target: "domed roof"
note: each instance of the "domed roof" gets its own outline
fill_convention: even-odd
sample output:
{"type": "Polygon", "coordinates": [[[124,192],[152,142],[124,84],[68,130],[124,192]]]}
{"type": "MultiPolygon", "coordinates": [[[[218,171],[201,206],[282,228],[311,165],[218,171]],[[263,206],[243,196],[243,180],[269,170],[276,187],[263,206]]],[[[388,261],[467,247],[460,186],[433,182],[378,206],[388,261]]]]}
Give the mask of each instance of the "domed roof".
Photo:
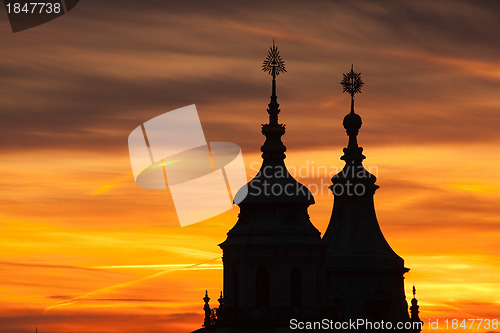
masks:
{"type": "Polygon", "coordinates": [[[297,181],[291,176],[284,163],[276,165],[263,164],[257,175],[245,186],[237,192],[234,198],[234,202],[239,205],[262,203],[301,203],[309,205],[314,204],[314,199],[312,194],[307,187],[297,181]]]}

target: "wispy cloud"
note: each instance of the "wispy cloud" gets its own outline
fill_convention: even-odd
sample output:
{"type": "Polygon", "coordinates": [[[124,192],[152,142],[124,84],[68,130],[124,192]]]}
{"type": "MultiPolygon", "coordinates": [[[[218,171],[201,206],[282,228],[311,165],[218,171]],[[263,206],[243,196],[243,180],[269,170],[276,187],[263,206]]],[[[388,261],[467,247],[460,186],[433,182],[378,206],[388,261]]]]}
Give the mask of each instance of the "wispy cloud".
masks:
{"type": "MultiPolygon", "coordinates": [[[[79,301],[84,299],[88,299],[89,297],[122,288],[130,287],[131,286],[147,280],[156,278],[168,273],[178,270],[192,270],[201,267],[201,269],[207,269],[202,265],[206,265],[221,258],[218,257],[211,260],[201,263],[184,266],[176,265],[169,265],[163,270],[157,273],[146,276],[135,280],[106,287],[93,291],[84,294],[67,300],[62,301],[46,308],[45,311],[57,308],[71,305],[79,301]]],[[[135,267],[137,266],[129,267],[123,267],[116,266],[106,268],[145,268],[144,265],[141,267],[135,267]]],[[[153,268],[158,268],[155,264],[153,268]]],[[[220,270],[220,265],[219,268],[215,268],[220,270]]]]}
{"type": "MultiPolygon", "coordinates": [[[[247,163],[260,162],[261,124],[266,122],[271,82],[259,66],[273,38],[277,41],[289,71],[278,80],[280,121],[286,124],[287,165],[299,166],[314,160],[318,164],[343,166],[339,158],[348,141],[341,121],[349,109],[349,98],[340,92],[341,73],[353,65],[361,72],[366,84],[355,104],[364,121],[358,137],[369,164],[379,167],[378,190],[375,197],[379,222],[390,244],[405,258],[411,269],[405,280],[418,282],[422,317],[444,317],[457,314],[491,315],[497,313],[494,276],[498,276],[498,184],[500,105],[498,97],[500,4],[496,2],[447,1],[349,2],[323,1],[142,1],[122,0],[118,7],[114,1],[85,1],[63,18],[19,34],[12,34],[7,24],[0,28],[2,56],[0,63],[0,136],[1,158],[0,251],[1,281],[0,326],[11,333],[32,331],[37,322],[56,332],[187,332],[199,326],[203,317],[199,307],[205,290],[221,292],[220,243],[237,220],[237,208],[201,224],[180,229],[169,192],[137,189],[131,176],[126,138],[131,130],[148,119],[175,108],[196,103],[208,141],[231,141],[241,146],[247,163]]],[[[312,221],[324,231],[331,212],[332,197],[316,196],[316,204],[309,209],[312,221]]],[[[318,183],[330,177],[303,177],[302,182],[318,183]]]]}

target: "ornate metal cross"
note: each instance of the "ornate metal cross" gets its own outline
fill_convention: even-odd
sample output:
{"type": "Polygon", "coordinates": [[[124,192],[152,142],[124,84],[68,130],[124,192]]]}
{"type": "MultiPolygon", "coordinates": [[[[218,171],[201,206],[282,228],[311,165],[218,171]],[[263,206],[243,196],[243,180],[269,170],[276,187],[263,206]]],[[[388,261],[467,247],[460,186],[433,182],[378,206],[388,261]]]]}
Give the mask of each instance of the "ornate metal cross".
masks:
{"type": "Polygon", "coordinates": [[[343,87],[343,93],[348,92],[351,96],[351,113],[354,113],[354,95],[357,93],[361,93],[361,88],[364,84],[364,83],[361,78],[361,73],[355,73],[353,69],[353,64],[351,67],[351,71],[343,74],[343,78],[341,82],[340,83],[343,87]]]}

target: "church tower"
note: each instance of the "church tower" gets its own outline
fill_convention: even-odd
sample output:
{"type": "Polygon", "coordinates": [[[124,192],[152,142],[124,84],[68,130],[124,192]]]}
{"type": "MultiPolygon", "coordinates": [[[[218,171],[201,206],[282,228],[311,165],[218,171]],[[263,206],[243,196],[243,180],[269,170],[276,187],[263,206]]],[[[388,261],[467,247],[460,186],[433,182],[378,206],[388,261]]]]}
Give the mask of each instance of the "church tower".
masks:
{"type": "Polygon", "coordinates": [[[345,161],[345,165],[339,173],[333,176],[330,188],[334,195],[334,203],[330,222],[323,239],[327,247],[325,260],[326,280],[326,294],[330,317],[337,316],[339,320],[359,319],[392,322],[396,328],[396,322],[409,322],[408,305],[405,299],[404,284],[404,274],[410,270],[404,267],[404,260],[394,252],[384,237],[376,217],[373,198],[379,186],[375,185],[376,177],[365,169],[362,163],[364,157],[362,148],[358,146],[357,137],[363,119],[354,111],[354,95],[360,93],[363,82],[360,75],[351,68],[350,72],[344,74],[342,82],[343,90],[351,95],[351,111],[344,117],[343,124],[349,138],[347,148],[343,149],[344,155],[340,158],[345,161]]]}
{"type": "MultiPolygon", "coordinates": [[[[330,222],[323,239],[309,219],[308,207],[315,202],[310,191],[291,176],[284,163],[286,148],[281,139],[285,132],[285,125],[278,123],[279,106],[276,91],[276,77],[287,71],[274,42],[262,67],[272,78],[272,94],[268,106],[269,122],[262,125],[262,133],[266,139],[261,149],[263,161],[258,174],[236,194],[234,200],[240,209],[237,222],[227,234],[226,240],[219,245],[223,252],[223,292],[218,300],[220,307],[211,309],[207,291],[203,299],[205,316],[203,328],[194,332],[201,333],[280,333],[295,331],[291,326],[292,318],[298,322],[321,323],[325,319],[328,323],[341,324],[327,327],[338,332],[346,330],[344,324],[364,320],[375,325],[371,327],[367,324],[356,331],[365,332],[417,333],[421,331],[418,302],[414,294],[409,316],[404,287],[404,274],[410,270],[405,268],[403,259],[395,253],[384,238],[376,217],[373,198],[377,189],[376,178],[364,168],[362,162],[365,157],[357,142],[357,136],[362,124],[361,118],[354,110],[354,95],[361,92],[363,84],[360,74],[351,69],[340,82],[351,97],[351,109],[342,122],[350,140],[341,159],[345,161],[344,169],[332,177],[331,189],[334,195],[334,204],[330,222]]],[[[309,332],[321,332],[324,327],[314,326],[309,332]]]]}
{"type": "Polygon", "coordinates": [[[246,327],[257,327],[254,332],[262,332],[263,327],[288,327],[290,318],[310,317],[318,313],[324,297],[323,280],[324,247],[319,232],[310,221],[307,207],[315,202],[309,190],[291,176],[284,163],[286,148],[281,139],[285,132],[285,125],[278,123],[279,106],[276,93],[276,79],[279,74],[286,72],[284,63],[274,42],[261,69],[272,76],[272,90],[271,99],[268,105],[269,123],[262,125],[262,133],[266,139],[264,144],[261,148],[263,161],[259,173],[236,194],[235,201],[240,207],[239,220],[228,233],[227,238],[220,246],[223,251],[224,277],[224,305],[218,325],[246,327]]]}

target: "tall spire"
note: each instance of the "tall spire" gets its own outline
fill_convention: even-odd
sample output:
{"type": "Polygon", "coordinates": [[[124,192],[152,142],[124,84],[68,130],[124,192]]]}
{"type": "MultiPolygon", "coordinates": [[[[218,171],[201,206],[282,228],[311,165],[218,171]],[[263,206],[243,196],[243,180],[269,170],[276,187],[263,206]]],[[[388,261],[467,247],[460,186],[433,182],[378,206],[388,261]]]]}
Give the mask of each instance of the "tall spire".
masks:
{"type": "Polygon", "coordinates": [[[266,136],[266,140],[263,146],[261,147],[262,155],[265,164],[281,164],[285,156],[286,148],[281,140],[281,136],[285,134],[285,126],[278,123],[279,105],[277,101],[276,86],[276,79],[279,74],[286,72],[285,64],[273,39],[273,44],[270,48],[267,56],[262,65],[262,70],[270,74],[272,78],[272,91],[267,111],[269,115],[269,123],[262,125],[262,133],[266,136]]]}
{"type": "Polygon", "coordinates": [[[278,75],[285,72],[285,66],[274,41],[261,68],[271,75],[272,83],[271,100],[268,107],[269,122],[262,125],[262,132],[267,139],[261,148],[263,161],[259,171],[246,186],[237,192],[235,199],[240,209],[237,222],[227,234],[227,239],[219,245],[223,251],[224,276],[223,311],[221,323],[228,332],[288,331],[289,320],[299,314],[301,318],[312,316],[312,311],[323,304],[323,288],[322,281],[323,277],[324,247],[319,232],[310,221],[307,209],[314,201],[312,194],[306,187],[295,180],[286,168],[284,161],[286,148],[280,138],[285,132],[285,125],[278,123],[279,105],[277,101],[276,80],[278,75]],[[237,200],[243,192],[245,198],[237,200]],[[227,327],[239,327],[232,330],[227,327]]]}
{"type": "Polygon", "coordinates": [[[268,105],[267,111],[269,115],[269,122],[261,125],[261,132],[265,137],[265,141],[261,148],[263,161],[260,169],[258,173],[247,185],[235,195],[235,202],[245,203],[296,202],[313,204],[314,200],[310,191],[304,186],[296,181],[289,172],[286,167],[284,160],[286,157],[285,153],[287,148],[282,141],[282,136],[286,133],[285,125],[278,122],[278,115],[280,111],[277,99],[276,86],[277,77],[282,73],[286,73],[285,64],[273,39],[272,45],[268,50],[267,55],[261,67],[262,71],[266,72],[271,75],[272,87],[270,101],[268,105]],[[241,195],[243,198],[239,199],[241,195]]]}
{"type": "Polygon", "coordinates": [[[276,87],[276,77],[281,73],[286,73],[285,64],[281,57],[278,49],[275,45],[275,42],[273,38],[273,44],[268,53],[267,57],[264,61],[262,66],[262,70],[269,73],[272,77],[272,89],[271,100],[269,104],[268,112],[270,116],[270,124],[278,124],[277,119],[278,121],[279,105],[277,102],[276,87]]]}
{"type": "Polygon", "coordinates": [[[344,74],[341,83],[344,92],[349,93],[351,98],[350,112],[344,117],[343,125],[349,138],[348,146],[343,149],[344,155],[340,158],[345,161],[345,165],[341,171],[332,177],[331,189],[335,197],[330,222],[323,238],[326,247],[325,262],[327,303],[339,303],[343,319],[371,318],[376,321],[397,322],[409,322],[408,308],[404,298],[404,285],[403,274],[409,270],[404,267],[404,260],[395,253],[387,242],[378,224],[374,204],[374,194],[378,187],[375,183],[377,178],[363,167],[363,149],[358,146],[357,136],[362,124],[361,117],[354,111],[354,96],[360,92],[363,85],[360,73],[355,73],[352,65],[350,71],[344,74]]]}

